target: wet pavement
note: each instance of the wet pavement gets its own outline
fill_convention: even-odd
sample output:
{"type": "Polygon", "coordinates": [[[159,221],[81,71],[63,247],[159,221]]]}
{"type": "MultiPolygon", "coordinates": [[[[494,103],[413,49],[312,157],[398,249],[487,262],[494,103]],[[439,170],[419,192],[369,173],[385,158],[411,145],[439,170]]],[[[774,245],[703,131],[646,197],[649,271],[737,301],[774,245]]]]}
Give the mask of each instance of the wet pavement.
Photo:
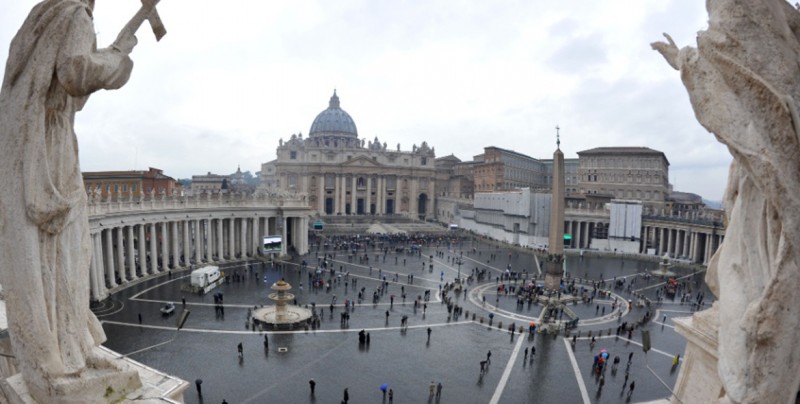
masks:
{"type": "MultiPolygon", "coordinates": [[[[174,338],[172,342],[132,355],[133,359],[191,382],[185,396],[186,403],[235,403],[294,402],[340,403],[347,387],[351,403],[383,403],[382,383],[393,389],[395,403],[473,403],[628,402],[628,388],[622,391],[626,371],[636,387],[629,401],[638,402],[670,397],[666,385],[673,387],[680,367],[672,368],[673,356],[684,352],[685,340],[673,330],[671,318],[691,315],[690,305],[668,300],[653,309],[652,319],[641,328],[650,331],[652,348],[646,356],[641,347],[641,330],[617,336],[615,330],[620,323],[640,320],[648,309],[634,307],[620,318],[612,312],[613,297],[568,306],[582,318],[575,347],[562,335],[508,333],[508,325],[524,326],[540,317],[541,305],[518,305],[513,295],[497,291],[498,277],[508,268],[537,275],[531,255],[502,249],[480,242],[464,242],[461,275],[466,276],[475,268],[487,268],[493,279],[467,285],[467,292],[452,296],[466,314],[454,319],[437,295],[439,285],[456,277],[459,267],[446,258],[462,250],[458,247],[433,260],[433,272],[428,267],[435,248],[423,248],[420,255],[396,254],[391,250],[385,258],[370,251],[371,275],[369,265],[338,251],[330,264],[338,271],[339,267],[358,283],[334,282],[330,289],[309,290],[308,276],[317,268],[317,250],[279,268],[258,262],[222,265],[223,272],[240,280],[222,285],[213,291],[224,293],[224,315],[215,310],[213,293],[202,296],[181,292],[181,284],[188,283],[188,271],[166,274],[137,284],[113,295],[97,313],[109,337],[106,346],[120,353],[133,352],[174,338]],[[271,284],[282,278],[291,284],[298,304],[324,310],[319,329],[264,332],[247,328],[247,310],[267,303],[271,284]],[[617,371],[606,368],[603,387],[599,390],[599,377],[592,372],[593,357],[603,349],[622,360],[617,371]],[[359,289],[365,288],[365,300],[355,306],[346,325],[340,321],[345,300],[357,299],[359,289]],[[386,276],[390,287],[373,305],[372,292],[380,285],[378,276],[386,276]],[[175,322],[184,305],[191,313],[183,329],[176,334],[175,322]],[[414,307],[413,300],[428,290],[432,294],[426,309],[414,307]],[[443,384],[441,398],[428,398],[431,381],[443,384]],[[164,317],[159,310],[167,301],[176,303],[176,314],[164,317]],[[491,363],[481,375],[480,364],[491,350],[491,363]],[[369,344],[359,344],[358,331],[369,332],[369,344]],[[202,397],[195,391],[194,380],[202,378],[202,397]],[[315,396],[310,395],[308,380],[316,380],[315,396]],[[236,346],[242,342],[244,357],[239,359],[236,346]],[[302,258],[315,266],[303,268],[299,263],[302,258]],[[591,348],[589,332],[599,337],[591,348]],[[401,318],[408,315],[408,327],[401,327],[401,318]],[[525,349],[535,348],[535,355],[524,356],[525,349]],[[264,349],[264,335],[269,339],[269,350],[264,349]],[[336,295],[336,303],[332,314],[329,306],[336,295]],[[491,327],[487,324],[490,311],[494,316],[491,327]],[[634,353],[628,369],[628,353],[634,353]],[[401,287],[407,296],[403,303],[401,287]],[[398,282],[390,282],[397,273],[398,282]]],[[[614,279],[637,279],[630,290],[655,299],[661,280],[634,275],[657,267],[657,262],[615,257],[568,257],[567,268],[587,288],[602,275],[610,289],[614,279]]],[[[712,296],[702,282],[703,273],[692,275],[696,270],[672,268],[695,290],[706,291],[705,308],[710,306],[712,296]]],[[[612,292],[620,299],[634,299],[626,286],[612,292]]]]}

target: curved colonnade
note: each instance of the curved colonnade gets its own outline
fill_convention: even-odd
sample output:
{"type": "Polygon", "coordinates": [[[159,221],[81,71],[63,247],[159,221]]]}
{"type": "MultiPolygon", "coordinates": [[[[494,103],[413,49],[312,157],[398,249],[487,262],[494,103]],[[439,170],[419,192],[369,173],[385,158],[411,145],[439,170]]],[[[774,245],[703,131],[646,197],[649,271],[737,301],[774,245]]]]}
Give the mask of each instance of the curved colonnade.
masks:
{"type": "Polygon", "coordinates": [[[261,256],[262,236],[282,234],[281,256],[291,250],[300,255],[308,252],[309,205],[303,194],[275,195],[255,197],[251,195],[210,195],[205,194],[193,197],[152,197],[146,200],[108,201],[89,200],[88,208],[92,253],[90,268],[90,288],[92,301],[103,300],[117,289],[137,280],[172,270],[187,269],[197,265],[212,264],[261,256]]]}
{"type": "MultiPolygon", "coordinates": [[[[697,264],[706,265],[723,241],[725,236],[725,230],[722,224],[718,221],[684,215],[663,216],[653,215],[642,215],[641,234],[638,253],[647,254],[649,250],[653,250],[655,255],[660,256],[667,254],[672,257],[684,259],[697,264]]],[[[599,233],[604,233],[602,238],[606,238],[608,233],[609,218],[607,213],[585,209],[573,209],[567,208],[565,216],[565,233],[573,235],[573,248],[583,249],[591,247],[592,240],[599,233]]]]}

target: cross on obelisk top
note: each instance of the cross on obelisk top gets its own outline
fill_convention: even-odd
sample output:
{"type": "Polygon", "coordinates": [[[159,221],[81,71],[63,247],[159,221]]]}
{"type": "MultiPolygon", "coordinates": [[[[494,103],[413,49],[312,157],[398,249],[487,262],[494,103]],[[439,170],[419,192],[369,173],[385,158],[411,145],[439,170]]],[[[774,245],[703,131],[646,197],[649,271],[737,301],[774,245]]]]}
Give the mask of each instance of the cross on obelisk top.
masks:
{"type": "Polygon", "coordinates": [[[557,132],[557,148],[560,149],[560,132],[559,134],[560,127],[557,125],[555,128],[557,132]]]}

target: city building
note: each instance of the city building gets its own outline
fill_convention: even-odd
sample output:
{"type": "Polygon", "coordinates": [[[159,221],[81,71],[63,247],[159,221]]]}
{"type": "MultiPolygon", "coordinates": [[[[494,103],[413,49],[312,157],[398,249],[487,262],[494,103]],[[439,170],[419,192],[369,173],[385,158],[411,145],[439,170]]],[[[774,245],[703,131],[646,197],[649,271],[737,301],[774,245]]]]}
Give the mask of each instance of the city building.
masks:
{"type": "Polygon", "coordinates": [[[394,150],[376,137],[370,141],[359,139],[355,123],[349,114],[340,107],[340,101],[335,91],[327,108],[316,116],[306,139],[302,134],[294,134],[285,143],[281,138],[277,151],[277,158],[262,165],[260,190],[267,192],[278,190],[307,194],[311,209],[320,215],[389,215],[396,214],[423,219],[433,216],[436,178],[434,149],[423,141],[419,146],[413,145],[411,151],[401,151],[400,144],[394,150]]]}
{"type": "Polygon", "coordinates": [[[194,195],[205,193],[221,193],[219,192],[227,193],[229,185],[229,176],[225,175],[213,174],[209,172],[205,175],[192,175],[191,192],[194,195]]]}
{"type": "Polygon", "coordinates": [[[103,199],[123,199],[136,198],[153,194],[172,196],[181,192],[180,183],[171,177],[163,174],[163,170],[151,167],[146,171],[110,171],[82,172],[85,189],[90,194],[96,194],[103,199]]]}
{"type": "Polygon", "coordinates": [[[473,160],[478,163],[473,167],[474,183],[474,188],[476,192],[508,191],[520,188],[544,188],[548,186],[548,175],[547,164],[542,161],[517,152],[493,146],[484,147],[484,154],[474,156],[473,160]]]}
{"type": "Polygon", "coordinates": [[[612,199],[641,200],[646,207],[658,209],[663,208],[666,199],[670,192],[669,175],[669,162],[663,152],[644,147],[600,147],[578,152],[579,159],[578,180],[577,188],[579,193],[606,196],[612,199]]]}

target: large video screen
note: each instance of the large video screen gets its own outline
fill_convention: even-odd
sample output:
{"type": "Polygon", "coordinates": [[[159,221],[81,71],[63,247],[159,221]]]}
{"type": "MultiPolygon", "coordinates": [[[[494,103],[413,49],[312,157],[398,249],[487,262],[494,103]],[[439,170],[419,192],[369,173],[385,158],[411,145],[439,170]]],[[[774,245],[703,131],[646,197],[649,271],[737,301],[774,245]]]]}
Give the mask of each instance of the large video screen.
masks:
{"type": "Polygon", "coordinates": [[[264,254],[281,253],[282,236],[278,235],[263,236],[263,244],[262,251],[264,254]]]}

